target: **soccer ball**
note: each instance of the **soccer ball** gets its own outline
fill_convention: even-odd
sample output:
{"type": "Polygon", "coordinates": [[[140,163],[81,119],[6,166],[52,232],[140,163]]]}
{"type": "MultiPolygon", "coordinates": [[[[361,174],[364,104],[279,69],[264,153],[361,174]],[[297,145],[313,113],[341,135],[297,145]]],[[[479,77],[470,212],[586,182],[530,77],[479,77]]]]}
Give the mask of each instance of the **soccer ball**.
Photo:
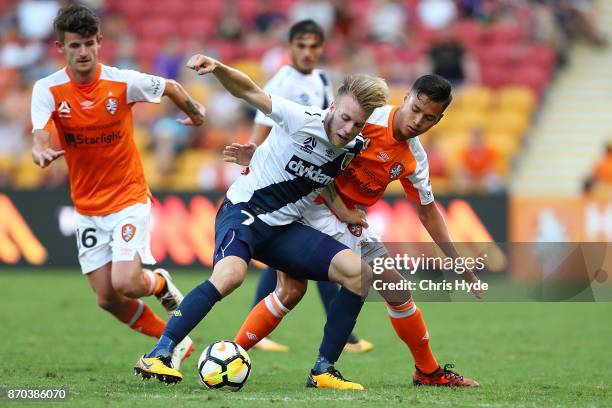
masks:
{"type": "Polygon", "coordinates": [[[245,350],[239,345],[231,341],[218,341],[208,346],[202,353],[198,362],[198,368],[200,383],[208,387],[217,389],[222,388],[233,391],[237,391],[241,389],[247,381],[251,368],[251,363],[250,358],[245,350]]]}

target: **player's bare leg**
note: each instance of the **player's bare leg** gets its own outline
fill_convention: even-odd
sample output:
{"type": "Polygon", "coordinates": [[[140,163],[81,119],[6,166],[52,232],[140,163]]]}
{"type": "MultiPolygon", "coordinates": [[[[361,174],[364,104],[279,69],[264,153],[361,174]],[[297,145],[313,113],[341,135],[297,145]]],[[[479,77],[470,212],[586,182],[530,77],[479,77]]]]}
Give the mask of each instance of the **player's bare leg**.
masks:
{"type": "Polygon", "coordinates": [[[112,283],[114,288],[120,293],[126,297],[131,298],[138,298],[151,295],[162,290],[166,280],[162,277],[161,279],[151,278],[142,267],[140,256],[136,254],[134,260],[130,261],[116,261],[112,263],[112,283]]]}
{"type": "Polygon", "coordinates": [[[113,315],[131,328],[144,334],[154,337],[159,338],[165,326],[164,321],[154,314],[154,312],[141,300],[128,298],[114,288],[112,280],[112,270],[111,263],[108,263],[87,275],[88,280],[96,295],[97,302],[100,307],[113,315]]]}
{"type": "MultiPolygon", "coordinates": [[[[123,261],[110,263],[104,266],[104,277],[100,284],[102,296],[98,296],[114,315],[133,329],[156,338],[160,337],[165,327],[165,322],[160,318],[141,300],[133,298],[154,294],[162,304],[168,313],[176,309],[183,296],[172,282],[169,274],[165,270],[159,269],[154,272],[142,268],[140,257],[136,253],[134,261],[123,261]]],[[[186,337],[173,354],[173,361],[176,367],[194,351],[193,341],[186,337]]]]}

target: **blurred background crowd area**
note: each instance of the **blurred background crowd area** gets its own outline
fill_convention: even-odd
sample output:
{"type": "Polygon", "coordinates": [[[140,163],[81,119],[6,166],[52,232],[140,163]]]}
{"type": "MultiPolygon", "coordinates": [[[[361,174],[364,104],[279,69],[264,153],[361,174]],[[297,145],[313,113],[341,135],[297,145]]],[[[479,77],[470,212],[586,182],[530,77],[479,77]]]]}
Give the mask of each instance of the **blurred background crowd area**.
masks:
{"type": "MultiPolygon", "coordinates": [[[[91,0],[82,2],[97,10],[102,20],[102,63],[178,79],[193,96],[207,106],[207,122],[201,129],[184,128],[173,120],[179,115],[170,104],[140,104],[135,107],[136,139],[152,190],[224,190],[243,169],[222,163],[220,152],[227,143],[249,141],[254,112],[220,88],[214,79],[197,77],[183,66],[192,53],[205,53],[241,69],[262,86],[283,64],[289,63],[288,28],[293,22],[310,17],[323,26],[327,35],[321,64],[336,85],[346,73],[365,72],[384,76],[391,87],[390,103],[399,105],[416,76],[435,71],[453,82],[455,98],[442,120],[433,130],[421,138],[429,154],[430,170],[435,191],[445,193],[490,193],[506,191],[511,174],[557,75],[566,67],[573,44],[579,43],[595,49],[607,48],[607,38],[597,29],[595,4],[588,0],[376,0],[327,1],[307,0],[91,0]]],[[[65,65],[55,48],[52,21],[63,0],[0,0],[0,187],[29,188],[51,188],[67,184],[65,165],[57,163],[43,172],[32,164],[29,108],[32,83],[65,65]]]]}

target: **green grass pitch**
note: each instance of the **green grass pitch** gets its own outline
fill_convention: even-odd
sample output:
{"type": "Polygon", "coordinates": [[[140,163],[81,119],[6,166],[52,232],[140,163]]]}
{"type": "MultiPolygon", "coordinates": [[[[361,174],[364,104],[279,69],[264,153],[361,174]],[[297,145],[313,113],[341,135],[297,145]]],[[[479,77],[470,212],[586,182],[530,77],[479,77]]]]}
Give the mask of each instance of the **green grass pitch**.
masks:
{"type": "MultiPolygon", "coordinates": [[[[0,269],[2,296],[0,311],[0,387],[68,387],[70,400],[52,406],[121,407],[281,407],[428,406],[503,407],[539,407],[612,406],[612,303],[419,303],[428,324],[433,349],[441,363],[453,362],[460,373],[476,378],[483,386],[479,389],[416,388],[411,385],[412,361],[408,350],[392,331],[383,303],[367,303],[358,321],[356,332],[375,344],[375,350],[365,355],[343,355],[337,366],[346,377],[363,383],[367,390],[363,392],[344,392],[306,389],[303,384],[317,352],[325,320],[314,284],[297,309],[287,316],[275,334],[275,339],[291,346],[291,353],[275,354],[252,351],[253,371],[245,388],[236,393],[207,390],[198,385],[195,365],[202,348],[216,340],[233,338],[249,308],[257,275],[253,272],[242,287],[220,303],[192,334],[198,350],[183,365],[184,381],[176,386],[165,386],[153,380],[144,382],[132,374],[132,364],[154,344],[154,340],[132,331],[98,308],[86,280],[76,271],[0,269]]],[[[204,273],[174,271],[177,284],[186,292],[207,277],[204,273]]],[[[49,404],[14,402],[12,406],[44,406],[49,404]]],[[[154,299],[147,302],[161,312],[154,299]]]]}

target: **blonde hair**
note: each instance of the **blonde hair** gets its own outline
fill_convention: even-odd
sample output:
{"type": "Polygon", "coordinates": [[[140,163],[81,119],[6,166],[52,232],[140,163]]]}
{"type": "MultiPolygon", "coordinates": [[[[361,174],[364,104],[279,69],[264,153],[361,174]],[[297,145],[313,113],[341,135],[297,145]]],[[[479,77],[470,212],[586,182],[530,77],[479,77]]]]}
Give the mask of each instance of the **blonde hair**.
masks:
{"type": "Polygon", "coordinates": [[[370,114],[374,109],[385,106],[389,91],[388,87],[384,79],[364,74],[353,74],[345,77],[338,91],[338,96],[345,95],[351,95],[357,102],[363,110],[370,114]]]}

